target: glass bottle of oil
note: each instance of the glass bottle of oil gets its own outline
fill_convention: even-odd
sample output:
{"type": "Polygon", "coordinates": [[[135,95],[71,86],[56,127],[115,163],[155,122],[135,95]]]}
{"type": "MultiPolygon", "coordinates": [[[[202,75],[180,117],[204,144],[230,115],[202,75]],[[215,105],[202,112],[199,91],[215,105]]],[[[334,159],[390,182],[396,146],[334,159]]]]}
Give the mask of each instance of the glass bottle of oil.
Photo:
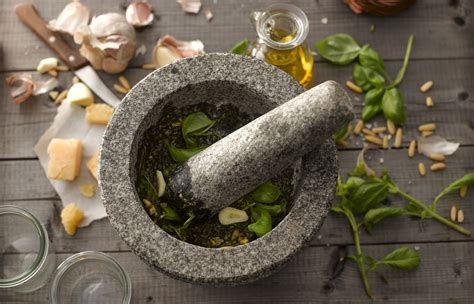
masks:
{"type": "Polygon", "coordinates": [[[250,51],[250,56],[258,58],[276,66],[290,74],[301,84],[307,89],[311,84],[314,62],[311,51],[305,42],[309,29],[308,20],[304,12],[297,7],[289,4],[275,4],[270,6],[263,12],[258,11],[251,13],[251,20],[255,25],[258,37],[252,44],[250,51]]]}

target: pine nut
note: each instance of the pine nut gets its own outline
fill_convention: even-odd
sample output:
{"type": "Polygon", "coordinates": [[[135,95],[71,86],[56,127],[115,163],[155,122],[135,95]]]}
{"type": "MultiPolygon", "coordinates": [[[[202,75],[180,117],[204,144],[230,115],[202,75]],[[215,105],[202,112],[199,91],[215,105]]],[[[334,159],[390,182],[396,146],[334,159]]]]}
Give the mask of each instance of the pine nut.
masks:
{"type": "Polygon", "coordinates": [[[430,154],[429,157],[431,160],[438,161],[443,161],[445,160],[445,156],[442,154],[430,154]]]}
{"type": "Polygon", "coordinates": [[[453,205],[451,208],[450,213],[450,218],[452,222],[455,222],[457,217],[457,210],[456,206],[453,205]]]}
{"type": "Polygon", "coordinates": [[[118,77],[118,79],[120,83],[125,89],[130,90],[131,88],[130,84],[128,80],[125,76],[122,75],[118,77]]]}
{"type": "Polygon", "coordinates": [[[425,163],[420,162],[418,165],[419,174],[422,176],[425,176],[426,174],[426,168],[424,164],[425,163]]]}
{"type": "Polygon", "coordinates": [[[379,137],[371,135],[366,135],[365,138],[365,140],[371,143],[378,145],[383,145],[383,141],[379,137]]]}
{"type": "Polygon", "coordinates": [[[47,71],[48,74],[54,77],[57,77],[58,76],[58,72],[54,69],[50,69],[52,70],[47,71]]]}
{"type": "Polygon", "coordinates": [[[72,80],[72,83],[75,84],[80,82],[80,79],[76,76],[74,76],[72,80]]]}
{"type": "Polygon", "coordinates": [[[359,94],[363,93],[363,90],[358,86],[356,84],[349,80],[346,81],[346,86],[352,91],[356,93],[360,93],[359,94]]]}
{"type": "Polygon", "coordinates": [[[457,219],[458,223],[463,223],[464,219],[464,214],[463,210],[459,209],[461,210],[458,210],[457,219]]]}
{"type": "Polygon", "coordinates": [[[400,148],[402,143],[402,136],[403,138],[402,128],[398,128],[396,132],[394,146],[396,148],[400,148]]]}
{"type": "Polygon", "coordinates": [[[382,145],[384,149],[388,149],[389,147],[389,142],[388,135],[384,135],[383,140],[383,145],[382,145]]]}
{"type": "Polygon", "coordinates": [[[127,94],[128,92],[128,90],[120,85],[118,84],[114,84],[113,87],[116,91],[123,94],[127,94]]]}
{"type": "Polygon", "coordinates": [[[387,128],[390,134],[394,135],[396,131],[396,128],[394,122],[390,120],[387,120],[387,128]]]}
{"type": "Polygon", "coordinates": [[[433,100],[431,96],[428,96],[426,99],[426,106],[429,107],[433,107],[434,105],[433,100]]]}
{"type": "Polygon", "coordinates": [[[66,98],[68,92],[67,88],[66,90],[63,90],[57,97],[54,101],[55,104],[61,104],[64,99],[66,98]]]}
{"type": "Polygon", "coordinates": [[[462,186],[459,190],[459,195],[462,199],[463,198],[466,196],[467,190],[468,189],[467,185],[462,186]]]}
{"type": "Polygon", "coordinates": [[[412,158],[413,158],[413,157],[415,153],[416,145],[416,141],[414,140],[412,140],[409,145],[408,154],[409,157],[412,158]]]}
{"type": "Polygon", "coordinates": [[[358,121],[354,129],[354,133],[355,135],[359,135],[361,131],[364,127],[364,122],[362,120],[358,120],[358,121]]]}
{"type": "Polygon", "coordinates": [[[70,69],[66,66],[62,65],[58,65],[56,68],[57,71],[61,72],[65,72],[69,70],[70,69]]]}
{"type": "Polygon", "coordinates": [[[58,91],[50,91],[49,94],[48,94],[52,101],[53,99],[53,101],[58,97],[59,93],[58,91]]]}
{"type": "Polygon", "coordinates": [[[362,133],[364,133],[366,135],[376,136],[376,134],[370,130],[366,128],[364,128],[362,129],[362,133]]]}
{"type": "Polygon", "coordinates": [[[147,63],[142,65],[142,69],[153,70],[157,69],[156,68],[154,64],[152,63],[147,63]]]}
{"type": "Polygon", "coordinates": [[[428,131],[434,131],[436,128],[436,124],[434,123],[427,123],[429,124],[424,124],[419,126],[418,128],[419,132],[428,131]]]}
{"type": "Polygon", "coordinates": [[[425,82],[420,88],[420,90],[423,94],[424,93],[428,91],[432,88],[433,84],[433,81],[429,81],[425,82]]]}
{"type": "Polygon", "coordinates": [[[430,168],[433,171],[438,171],[443,170],[447,167],[445,163],[439,162],[432,164],[430,168]]]}
{"type": "Polygon", "coordinates": [[[387,128],[385,127],[375,127],[377,128],[373,128],[371,131],[374,133],[382,133],[386,132],[387,128]]]}
{"type": "Polygon", "coordinates": [[[421,133],[422,137],[428,137],[432,135],[433,135],[433,131],[424,131],[421,133]]]}

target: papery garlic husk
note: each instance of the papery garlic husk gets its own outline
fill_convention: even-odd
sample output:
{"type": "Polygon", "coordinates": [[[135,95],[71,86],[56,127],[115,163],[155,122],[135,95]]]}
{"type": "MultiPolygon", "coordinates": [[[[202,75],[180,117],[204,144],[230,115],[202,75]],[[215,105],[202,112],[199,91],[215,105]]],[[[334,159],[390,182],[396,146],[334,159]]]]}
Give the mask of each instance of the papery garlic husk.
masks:
{"type": "Polygon", "coordinates": [[[182,11],[186,13],[194,14],[198,14],[201,8],[202,4],[200,0],[177,0],[177,1],[181,6],[182,11]]]}
{"type": "Polygon", "coordinates": [[[153,58],[152,59],[157,69],[158,68],[168,64],[172,63],[180,59],[199,55],[204,54],[204,47],[203,43],[199,40],[187,41],[180,41],[169,35],[165,35],[157,41],[152,53],[153,58]]]}
{"type": "Polygon", "coordinates": [[[89,26],[83,26],[74,36],[74,41],[78,44],[82,44],[80,52],[91,64],[97,70],[103,70],[108,73],[113,74],[119,73],[126,69],[128,63],[134,56],[136,45],[136,36],[134,28],[126,20],[124,16],[116,13],[109,13],[93,18],[89,26]]]}
{"type": "Polygon", "coordinates": [[[366,12],[374,15],[383,16],[387,16],[395,14],[401,11],[406,9],[412,5],[417,1],[415,0],[343,0],[351,9],[355,13],[360,14],[366,12]]]}
{"type": "Polygon", "coordinates": [[[363,149],[360,151],[357,157],[357,165],[361,164],[361,163],[363,164],[366,175],[370,177],[371,176],[376,176],[376,174],[374,170],[368,166],[366,162],[365,161],[365,155],[364,157],[365,152],[371,148],[369,145],[364,145],[363,149]]]}
{"type": "Polygon", "coordinates": [[[61,12],[56,19],[50,20],[47,26],[50,30],[64,32],[73,35],[78,31],[81,26],[86,26],[89,20],[90,16],[90,9],[81,3],[77,0],[68,3],[61,12]]]}
{"type": "Polygon", "coordinates": [[[46,93],[52,90],[58,86],[58,80],[53,77],[46,81],[38,81],[34,80],[30,74],[14,74],[7,77],[6,80],[7,85],[11,87],[11,95],[14,100],[16,104],[20,104],[27,100],[29,97],[38,95],[46,93]]]}
{"type": "Polygon", "coordinates": [[[152,6],[145,0],[139,0],[133,2],[128,6],[125,14],[127,22],[132,25],[136,27],[141,27],[149,25],[153,22],[154,16],[152,10],[152,6]]]}
{"type": "Polygon", "coordinates": [[[427,137],[419,136],[417,139],[417,147],[418,153],[422,154],[428,157],[434,154],[451,155],[456,152],[460,145],[460,143],[450,142],[440,136],[435,135],[427,137]]]}

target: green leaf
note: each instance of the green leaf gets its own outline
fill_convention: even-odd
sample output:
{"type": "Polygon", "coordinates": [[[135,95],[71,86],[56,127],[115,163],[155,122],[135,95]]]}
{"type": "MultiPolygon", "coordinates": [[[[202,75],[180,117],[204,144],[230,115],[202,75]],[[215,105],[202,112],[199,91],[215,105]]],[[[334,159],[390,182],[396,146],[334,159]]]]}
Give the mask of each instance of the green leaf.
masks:
{"type": "Polygon", "coordinates": [[[237,54],[240,55],[247,55],[250,42],[249,39],[246,38],[241,41],[235,44],[229,51],[231,53],[237,54]]]}
{"type": "Polygon", "coordinates": [[[263,210],[267,210],[270,214],[272,216],[276,216],[282,214],[283,214],[286,212],[286,208],[287,202],[285,201],[280,204],[274,205],[270,205],[258,203],[254,206],[263,210]]]}
{"type": "Polygon", "coordinates": [[[359,61],[362,66],[366,67],[378,72],[383,73],[385,70],[385,66],[383,60],[377,52],[370,47],[370,45],[365,45],[360,49],[359,56],[359,61]]]}
{"type": "Polygon", "coordinates": [[[380,87],[384,84],[385,80],[379,73],[374,70],[360,65],[356,63],[353,69],[353,78],[357,85],[362,88],[365,92],[369,91],[372,87],[380,87]]]}
{"type": "Polygon", "coordinates": [[[181,221],[181,219],[180,217],[175,210],[164,203],[160,204],[160,206],[163,211],[163,214],[159,217],[166,220],[175,221],[181,221]]]}
{"type": "Polygon", "coordinates": [[[364,226],[366,230],[370,233],[372,232],[373,225],[388,217],[393,217],[402,215],[405,213],[405,209],[401,208],[387,207],[381,207],[383,208],[370,209],[365,215],[363,221],[364,226]]]}
{"type": "Polygon", "coordinates": [[[180,163],[185,161],[191,157],[207,148],[206,146],[190,148],[186,149],[175,147],[174,145],[168,144],[167,147],[172,158],[175,162],[180,163]]]}
{"type": "Polygon", "coordinates": [[[350,63],[357,57],[359,53],[360,47],[354,39],[350,36],[346,34],[336,34],[327,37],[319,41],[314,45],[319,55],[332,63],[341,65],[345,65],[350,63]]]}
{"type": "Polygon", "coordinates": [[[406,270],[410,270],[418,267],[420,262],[420,258],[416,250],[408,247],[400,247],[387,254],[383,259],[378,261],[377,264],[382,264],[387,265],[393,268],[406,270]]]}
{"type": "Polygon", "coordinates": [[[255,222],[249,225],[248,226],[248,230],[253,232],[259,237],[261,237],[272,230],[272,222],[270,213],[266,210],[255,207],[251,207],[251,214],[252,218],[255,222]]]}
{"type": "Polygon", "coordinates": [[[384,95],[385,90],[382,86],[378,88],[374,88],[368,91],[365,96],[364,99],[364,106],[362,112],[362,119],[365,123],[366,122],[382,111],[382,107],[381,105],[382,99],[384,95]]]}
{"type": "Polygon", "coordinates": [[[194,211],[193,213],[192,211],[187,214],[188,215],[188,219],[186,220],[181,228],[182,229],[187,229],[191,223],[195,218],[196,217],[194,213],[194,211]]]}
{"type": "Polygon", "coordinates": [[[335,133],[334,132],[333,137],[336,142],[340,140],[343,140],[348,130],[349,124],[346,124],[339,130],[335,133]]]}
{"type": "Polygon", "coordinates": [[[281,194],[281,190],[277,186],[272,184],[271,181],[267,181],[267,182],[261,185],[251,193],[252,198],[257,202],[266,204],[270,204],[276,201],[280,195],[281,194]]]}
{"type": "Polygon", "coordinates": [[[440,199],[445,195],[451,192],[459,189],[464,186],[474,185],[474,171],[473,173],[469,173],[458,179],[453,182],[441,191],[436,197],[433,203],[433,207],[436,207],[437,204],[440,199]]]}
{"type": "Polygon", "coordinates": [[[207,115],[202,112],[197,112],[189,115],[184,119],[181,126],[182,130],[182,135],[188,147],[192,147],[197,145],[198,143],[196,139],[191,136],[201,136],[206,135],[206,132],[214,125],[216,121],[208,118],[207,115]]]}
{"type": "Polygon", "coordinates": [[[389,184],[374,180],[366,180],[351,192],[348,198],[350,205],[349,205],[352,212],[356,214],[362,214],[373,208],[377,205],[385,201],[387,197],[389,192],[389,184]]]}
{"type": "Polygon", "coordinates": [[[404,123],[405,119],[404,104],[402,96],[397,88],[392,88],[387,90],[386,90],[383,96],[382,101],[382,108],[384,116],[387,120],[391,120],[395,123],[400,124],[404,123]]]}
{"type": "Polygon", "coordinates": [[[403,64],[401,69],[399,71],[396,78],[392,84],[391,83],[390,88],[391,88],[399,85],[403,79],[405,73],[407,68],[411,52],[414,37],[413,34],[410,34],[408,40],[406,51],[403,64]]]}

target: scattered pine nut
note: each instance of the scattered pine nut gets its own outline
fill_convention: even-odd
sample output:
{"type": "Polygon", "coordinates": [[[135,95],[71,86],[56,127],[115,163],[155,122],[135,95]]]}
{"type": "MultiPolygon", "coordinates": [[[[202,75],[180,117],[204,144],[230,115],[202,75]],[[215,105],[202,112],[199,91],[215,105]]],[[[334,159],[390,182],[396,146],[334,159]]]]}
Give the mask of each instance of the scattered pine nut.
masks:
{"type": "Polygon", "coordinates": [[[354,133],[355,135],[359,135],[361,131],[364,127],[364,123],[363,121],[359,119],[354,129],[354,133]]]}
{"type": "Polygon", "coordinates": [[[130,90],[131,88],[130,84],[128,80],[125,76],[122,75],[118,77],[118,79],[120,83],[125,89],[130,90]]]}
{"type": "Polygon", "coordinates": [[[455,205],[454,204],[451,208],[450,213],[450,218],[452,222],[456,222],[457,214],[457,209],[455,205]]]}
{"type": "Polygon", "coordinates": [[[120,85],[118,84],[114,84],[113,86],[114,90],[115,90],[120,93],[125,94],[129,93],[128,92],[128,90],[120,85]]]}
{"type": "Polygon", "coordinates": [[[462,199],[463,198],[466,196],[467,190],[468,189],[467,185],[462,186],[459,190],[459,195],[462,199]]]}
{"type": "Polygon", "coordinates": [[[437,163],[432,164],[430,168],[432,172],[433,171],[438,171],[443,170],[447,167],[445,163],[441,162],[437,162],[437,163]]]}
{"type": "Polygon", "coordinates": [[[358,86],[351,81],[349,80],[347,81],[346,82],[346,86],[352,91],[356,93],[360,93],[359,94],[363,93],[363,90],[358,86]]]}
{"type": "Polygon", "coordinates": [[[50,91],[49,94],[48,94],[52,101],[53,99],[53,101],[58,97],[59,93],[58,91],[50,91]]]}
{"type": "Polygon", "coordinates": [[[463,210],[459,209],[461,210],[458,210],[457,219],[458,223],[463,223],[464,219],[464,214],[463,210]]]}
{"type": "Polygon", "coordinates": [[[387,128],[385,127],[376,127],[371,130],[374,133],[382,133],[386,132],[387,128]]]}
{"type": "Polygon", "coordinates": [[[47,71],[48,74],[54,77],[57,77],[58,76],[58,72],[54,69],[50,69],[52,70],[47,71]]]}
{"type": "Polygon", "coordinates": [[[366,135],[376,136],[376,134],[370,130],[366,128],[364,128],[362,129],[362,133],[364,133],[366,135]]]}
{"type": "Polygon", "coordinates": [[[422,137],[428,137],[432,135],[433,135],[433,131],[424,131],[421,133],[422,137]]]}
{"type": "Polygon", "coordinates": [[[438,161],[443,161],[445,160],[445,156],[442,154],[430,154],[429,157],[431,160],[438,161]]]}
{"type": "Polygon", "coordinates": [[[433,100],[431,96],[428,96],[426,99],[426,106],[429,107],[433,107],[434,105],[433,100]]]}
{"type": "Polygon", "coordinates": [[[426,174],[426,168],[424,164],[425,163],[420,162],[418,165],[419,174],[422,176],[425,176],[426,174]]]}
{"type": "Polygon", "coordinates": [[[398,128],[396,132],[395,140],[394,145],[395,148],[400,148],[402,143],[402,139],[403,135],[402,128],[398,128]]]}
{"type": "Polygon", "coordinates": [[[147,63],[142,65],[142,69],[153,70],[157,69],[156,68],[154,64],[152,63],[147,63]]]}
{"type": "Polygon", "coordinates": [[[65,72],[69,70],[69,68],[67,66],[63,65],[58,65],[56,68],[57,71],[61,72],[65,72]]]}
{"type": "Polygon", "coordinates": [[[54,101],[55,104],[61,104],[64,99],[66,98],[68,92],[67,88],[66,90],[63,90],[57,97],[54,101]]]}
{"type": "Polygon", "coordinates": [[[425,82],[420,88],[420,90],[423,94],[424,93],[428,91],[432,88],[433,84],[433,81],[429,81],[425,82]]]}
{"type": "Polygon", "coordinates": [[[427,123],[429,124],[424,124],[419,126],[418,128],[419,132],[428,131],[434,131],[436,128],[436,124],[434,123],[427,123]]]}
{"type": "Polygon", "coordinates": [[[393,121],[389,120],[387,120],[387,128],[390,134],[394,135],[396,131],[396,127],[393,121]]]}
{"type": "Polygon", "coordinates": [[[365,138],[365,140],[371,143],[378,145],[383,145],[383,141],[379,137],[371,135],[366,135],[365,138]]]}
{"type": "Polygon", "coordinates": [[[382,145],[384,149],[388,149],[389,147],[389,142],[388,135],[384,135],[383,139],[383,143],[382,145]]]}
{"type": "Polygon", "coordinates": [[[412,158],[413,158],[414,154],[415,154],[416,144],[416,140],[412,140],[409,145],[408,154],[409,157],[412,158]]]}
{"type": "Polygon", "coordinates": [[[72,80],[72,83],[75,84],[80,82],[80,79],[76,76],[74,76],[72,80]]]}

